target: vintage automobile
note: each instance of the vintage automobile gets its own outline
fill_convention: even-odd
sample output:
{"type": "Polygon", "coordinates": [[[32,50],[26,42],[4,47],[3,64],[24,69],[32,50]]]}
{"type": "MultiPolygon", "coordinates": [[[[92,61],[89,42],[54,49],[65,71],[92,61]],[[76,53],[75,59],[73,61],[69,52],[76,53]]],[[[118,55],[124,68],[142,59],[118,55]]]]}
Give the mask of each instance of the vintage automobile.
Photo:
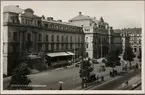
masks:
{"type": "Polygon", "coordinates": [[[99,72],[106,71],[106,69],[104,65],[101,65],[99,71],[99,72]]]}
{"type": "Polygon", "coordinates": [[[90,73],[90,76],[86,79],[85,80],[86,84],[87,83],[91,82],[96,81],[96,75],[94,73],[90,73]]]}
{"type": "Polygon", "coordinates": [[[98,64],[100,63],[96,60],[98,59],[92,59],[92,61],[94,64],[98,64]]]}

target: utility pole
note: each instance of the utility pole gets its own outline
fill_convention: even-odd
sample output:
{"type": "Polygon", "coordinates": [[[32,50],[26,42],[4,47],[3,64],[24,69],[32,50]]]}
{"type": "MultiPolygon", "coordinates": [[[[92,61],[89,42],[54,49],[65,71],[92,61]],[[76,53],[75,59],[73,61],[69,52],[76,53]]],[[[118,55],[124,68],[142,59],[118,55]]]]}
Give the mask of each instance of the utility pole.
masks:
{"type": "MultiPolygon", "coordinates": [[[[85,50],[84,52],[85,44],[85,36],[84,34],[82,38],[83,38],[82,42],[83,40],[82,47],[82,64],[81,62],[82,66],[82,70],[84,70],[83,66],[84,58],[84,54],[85,50]]],[[[84,76],[82,76],[82,88],[84,88],[84,76]]],[[[83,73],[85,72],[83,71],[82,71],[83,73]]],[[[82,75],[83,75],[83,74],[82,73],[82,75]]]]}

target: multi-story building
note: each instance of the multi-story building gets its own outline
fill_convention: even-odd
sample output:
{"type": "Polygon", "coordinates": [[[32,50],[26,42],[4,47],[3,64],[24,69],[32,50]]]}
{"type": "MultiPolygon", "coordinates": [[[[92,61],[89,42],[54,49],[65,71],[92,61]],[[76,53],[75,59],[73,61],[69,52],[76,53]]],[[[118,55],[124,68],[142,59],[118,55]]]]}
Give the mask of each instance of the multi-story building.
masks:
{"type": "Polygon", "coordinates": [[[109,24],[105,22],[103,18],[101,16],[100,20],[96,20],[95,16],[93,19],[92,17],[83,15],[80,11],[79,14],[79,15],[69,20],[69,22],[75,25],[82,26],[85,34],[85,38],[86,52],[88,55],[88,57],[92,59],[93,58],[98,58],[107,56],[107,55],[109,51],[109,49],[113,43],[112,44],[114,34],[113,32],[113,28],[109,26],[109,24]]]}
{"type": "Polygon", "coordinates": [[[139,52],[140,50],[141,52],[141,28],[126,28],[122,29],[116,29],[115,32],[120,34],[120,35],[122,38],[122,43],[123,53],[125,49],[125,44],[126,46],[128,42],[129,44],[132,48],[134,53],[135,53],[136,57],[138,56],[139,52]]]}
{"type": "Polygon", "coordinates": [[[3,63],[4,73],[6,74],[12,72],[18,57],[23,54],[25,53],[30,54],[34,54],[38,55],[41,52],[45,52],[48,56],[52,57],[59,56],[73,55],[74,54],[76,58],[82,55],[83,51],[84,35],[82,27],[63,22],[60,20],[54,20],[53,17],[49,17],[45,18],[44,16],[40,17],[34,14],[34,12],[31,8],[23,9],[19,8],[19,6],[9,5],[10,6],[5,6],[3,12],[3,63]]]}

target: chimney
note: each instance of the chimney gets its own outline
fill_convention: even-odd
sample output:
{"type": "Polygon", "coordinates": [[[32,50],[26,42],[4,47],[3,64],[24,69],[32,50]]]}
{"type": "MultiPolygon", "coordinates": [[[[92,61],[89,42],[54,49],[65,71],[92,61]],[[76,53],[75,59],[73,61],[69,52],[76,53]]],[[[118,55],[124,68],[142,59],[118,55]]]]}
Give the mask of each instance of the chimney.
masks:
{"type": "Polygon", "coordinates": [[[58,22],[62,22],[62,20],[57,20],[58,22]]]}
{"type": "Polygon", "coordinates": [[[19,5],[16,5],[16,7],[19,7],[19,5]]]}
{"type": "Polygon", "coordinates": [[[42,15],[42,19],[45,19],[45,17],[46,16],[42,15]]]}
{"type": "Polygon", "coordinates": [[[53,21],[53,17],[47,17],[48,22],[49,21],[53,21]]]}
{"type": "Polygon", "coordinates": [[[79,12],[79,15],[82,15],[82,12],[79,12]]]}

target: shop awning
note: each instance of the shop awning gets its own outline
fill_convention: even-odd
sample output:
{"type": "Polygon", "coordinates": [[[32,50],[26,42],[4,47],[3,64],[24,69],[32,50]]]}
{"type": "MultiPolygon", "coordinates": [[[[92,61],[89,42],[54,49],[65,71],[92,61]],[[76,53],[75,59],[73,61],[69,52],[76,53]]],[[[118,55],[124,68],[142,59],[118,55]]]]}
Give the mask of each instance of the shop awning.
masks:
{"type": "Polygon", "coordinates": [[[71,52],[66,52],[70,55],[75,55],[75,54],[71,52]]]}
{"type": "Polygon", "coordinates": [[[59,52],[55,53],[47,53],[47,56],[51,57],[64,56],[69,56],[69,54],[65,52],[59,52]]]}
{"type": "Polygon", "coordinates": [[[33,54],[29,55],[28,54],[28,58],[32,59],[36,59],[41,58],[39,56],[35,55],[31,55],[33,54]]]}

